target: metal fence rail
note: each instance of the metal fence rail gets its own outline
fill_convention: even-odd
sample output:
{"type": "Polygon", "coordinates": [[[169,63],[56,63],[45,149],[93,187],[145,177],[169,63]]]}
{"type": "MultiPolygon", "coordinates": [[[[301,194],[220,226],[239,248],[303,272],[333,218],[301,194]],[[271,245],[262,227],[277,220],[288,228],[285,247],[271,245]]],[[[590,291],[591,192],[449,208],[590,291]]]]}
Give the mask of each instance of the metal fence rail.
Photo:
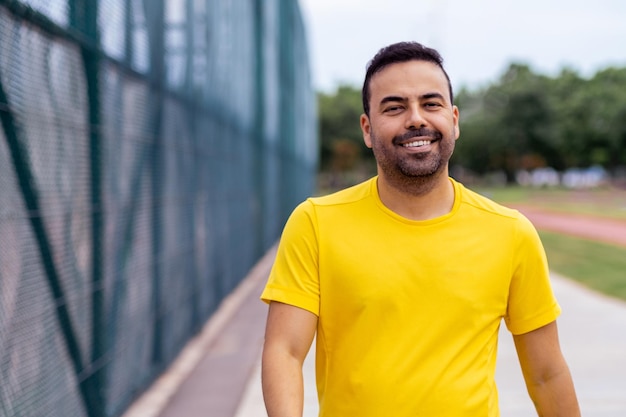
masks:
{"type": "Polygon", "coordinates": [[[117,416],[164,369],[275,239],[294,204],[312,192],[317,164],[315,110],[303,24],[297,0],[0,0],[0,416],[92,417],[117,416]]]}

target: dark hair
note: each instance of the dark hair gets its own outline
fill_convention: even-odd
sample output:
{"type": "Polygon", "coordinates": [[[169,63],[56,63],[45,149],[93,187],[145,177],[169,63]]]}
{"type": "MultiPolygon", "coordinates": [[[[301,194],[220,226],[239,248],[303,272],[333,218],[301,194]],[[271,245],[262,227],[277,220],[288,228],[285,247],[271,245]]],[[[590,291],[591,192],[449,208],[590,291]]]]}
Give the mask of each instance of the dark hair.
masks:
{"type": "Polygon", "coordinates": [[[415,60],[431,62],[439,67],[443,72],[448,82],[449,91],[451,103],[453,103],[453,93],[451,83],[448,75],[443,67],[443,58],[435,49],[429,48],[417,42],[399,42],[382,48],[378,52],[369,62],[367,66],[366,74],[362,90],[362,94],[363,108],[366,115],[369,116],[370,107],[369,106],[369,101],[371,97],[369,86],[372,76],[390,64],[399,63],[415,60]]]}

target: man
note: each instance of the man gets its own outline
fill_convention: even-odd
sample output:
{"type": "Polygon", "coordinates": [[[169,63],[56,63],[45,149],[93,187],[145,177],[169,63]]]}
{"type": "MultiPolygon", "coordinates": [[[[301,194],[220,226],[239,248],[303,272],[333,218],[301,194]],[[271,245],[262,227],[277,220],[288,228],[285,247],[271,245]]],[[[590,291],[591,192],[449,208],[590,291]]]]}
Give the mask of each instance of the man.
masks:
{"type": "Polygon", "coordinates": [[[272,273],[261,298],[270,303],[263,355],[262,384],[269,417],[301,417],[303,406],[302,362],[316,337],[316,375],[321,417],[416,417],[499,417],[497,389],[494,380],[498,331],[502,318],[513,335],[528,391],[540,416],[576,417],[580,414],[570,373],[561,353],[555,320],[561,311],[552,293],[545,256],[535,229],[520,213],[503,207],[464,188],[448,176],[448,163],[459,135],[459,111],[453,104],[452,88],[437,51],[412,42],[394,44],[380,50],[368,66],[363,87],[364,113],[360,121],[365,144],[372,149],[377,162],[377,177],[329,196],[308,199],[296,208],[285,227],[272,273]]]}

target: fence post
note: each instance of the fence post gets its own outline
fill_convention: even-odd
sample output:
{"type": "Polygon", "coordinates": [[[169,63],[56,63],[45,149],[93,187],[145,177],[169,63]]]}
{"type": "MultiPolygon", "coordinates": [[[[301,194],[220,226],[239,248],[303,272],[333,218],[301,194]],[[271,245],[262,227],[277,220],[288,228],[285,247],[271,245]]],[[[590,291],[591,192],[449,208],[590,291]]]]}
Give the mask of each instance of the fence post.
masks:
{"type": "Polygon", "coordinates": [[[163,249],[161,232],[162,228],[162,182],[163,148],[161,128],[162,124],[165,75],[165,15],[164,0],[143,0],[144,12],[148,21],[149,63],[149,76],[151,92],[150,109],[150,114],[152,130],[152,184],[153,202],[152,225],[153,236],[152,247],[153,275],[152,296],[153,322],[153,329],[152,364],[158,369],[164,361],[163,348],[161,299],[162,295],[162,275],[163,249]]]}
{"type": "Polygon", "coordinates": [[[102,209],[101,122],[99,71],[100,61],[100,40],[97,22],[99,7],[99,0],[70,0],[70,24],[87,40],[81,44],[81,52],[86,83],[88,104],[89,152],[91,183],[91,193],[90,200],[92,245],[91,250],[92,267],[91,272],[92,294],[92,320],[91,351],[89,363],[85,364],[88,371],[85,380],[80,384],[85,384],[89,394],[86,400],[87,412],[90,417],[100,417],[105,415],[106,370],[105,366],[106,347],[103,272],[103,247],[102,243],[104,216],[102,209]]]}
{"type": "MultiPolygon", "coordinates": [[[[294,94],[296,87],[294,78],[295,74],[294,41],[293,37],[294,29],[294,17],[298,3],[292,1],[280,1],[280,24],[279,28],[280,48],[280,65],[279,70],[282,84],[280,99],[280,119],[281,135],[280,139],[281,171],[287,173],[293,173],[297,163],[295,159],[295,119],[294,110],[296,105],[294,94]]],[[[282,222],[286,220],[295,205],[295,189],[298,180],[295,175],[287,175],[281,174],[281,210],[280,217],[282,222]]]]}
{"type": "Polygon", "coordinates": [[[255,116],[253,125],[255,128],[254,146],[256,150],[253,160],[254,167],[253,168],[255,195],[255,202],[256,202],[254,223],[256,227],[257,241],[255,247],[255,256],[260,257],[266,248],[265,235],[265,220],[267,213],[265,213],[265,165],[267,162],[267,156],[262,154],[266,140],[266,106],[265,99],[266,95],[265,86],[265,11],[264,0],[254,0],[254,31],[255,63],[255,116]]]}

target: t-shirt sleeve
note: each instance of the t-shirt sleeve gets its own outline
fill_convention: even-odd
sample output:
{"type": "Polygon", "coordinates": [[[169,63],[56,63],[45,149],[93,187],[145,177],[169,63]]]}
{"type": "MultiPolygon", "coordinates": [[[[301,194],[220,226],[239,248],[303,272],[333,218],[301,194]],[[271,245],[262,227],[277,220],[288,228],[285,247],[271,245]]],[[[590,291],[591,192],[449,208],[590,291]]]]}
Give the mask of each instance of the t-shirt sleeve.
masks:
{"type": "Polygon", "coordinates": [[[275,301],[295,306],[319,315],[319,301],[318,242],[316,230],[315,213],[313,204],[307,200],[299,205],[292,213],[285,226],[280,240],[275,261],[271,270],[267,284],[260,299],[267,303],[275,301]]]}
{"type": "Polygon", "coordinates": [[[523,334],[539,328],[555,320],[560,315],[561,309],[554,295],[551,284],[548,265],[544,249],[539,237],[534,227],[528,219],[520,214],[516,235],[516,246],[513,258],[513,274],[509,290],[509,299],[505,323],[512,334],[523,334]]]}

